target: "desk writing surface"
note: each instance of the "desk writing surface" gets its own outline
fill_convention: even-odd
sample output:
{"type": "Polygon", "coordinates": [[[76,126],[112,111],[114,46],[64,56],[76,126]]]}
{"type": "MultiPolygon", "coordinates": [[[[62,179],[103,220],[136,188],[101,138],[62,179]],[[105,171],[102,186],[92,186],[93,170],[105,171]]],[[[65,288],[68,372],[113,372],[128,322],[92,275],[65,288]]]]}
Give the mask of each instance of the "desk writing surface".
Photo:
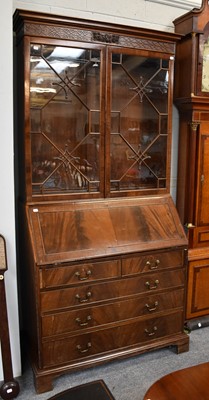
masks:
{"type": "Polygon", "coordinates": [[[176,211],[170,196],[163,198],[158,197],[147,200],[138,198],[121,202],[117,200],[90,202],[85,202],[41,205],[36,207],[30,206],[28,210],[28,214],[36,257],[37,264],[72,261],[86,259],[94,257],[113,256],[113,255],[150,250],[188,244],[187,243],[183,229],[176,217],[176,211]]]}

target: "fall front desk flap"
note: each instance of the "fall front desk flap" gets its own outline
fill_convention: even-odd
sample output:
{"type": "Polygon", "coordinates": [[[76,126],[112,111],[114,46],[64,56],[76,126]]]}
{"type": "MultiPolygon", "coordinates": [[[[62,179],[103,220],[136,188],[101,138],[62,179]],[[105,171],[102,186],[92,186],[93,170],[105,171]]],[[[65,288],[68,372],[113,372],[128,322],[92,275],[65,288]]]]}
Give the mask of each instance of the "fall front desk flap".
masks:
{"type": "Polygon", "coordinates": [[[30,205],[26,206],[27,216],[35,260],[38,265],[73,261],[106,256],[111,256],[129,253],[168,248],[176,246],[187,246],[187,240],[176,210],[171,197],[169,195],[161,197],[141,198],[104,200],[92,201],[83,201],[30,205]]]}

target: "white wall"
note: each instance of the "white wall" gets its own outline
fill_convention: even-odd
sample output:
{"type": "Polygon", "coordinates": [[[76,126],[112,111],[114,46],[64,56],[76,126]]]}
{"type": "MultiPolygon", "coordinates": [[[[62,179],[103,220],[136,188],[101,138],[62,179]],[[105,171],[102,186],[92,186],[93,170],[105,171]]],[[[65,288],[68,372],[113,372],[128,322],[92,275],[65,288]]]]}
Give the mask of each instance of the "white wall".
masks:
{"type": "Polygon", "coordinates": [[[125,24],[127,25],[138,26],[161,30],[172,31],[173,27],[172,21],[177,17],[194,7],[199,7],[201,0],[132,0],[128,2],[127,0],[105,0],[36,0],[32,1],[24,0],[21,1],[17,0],[13,2],[16,8],[35,10],[44,12],[84,18],[102,21],[125,24]]]}
{"type": "MultiPolygon", "coordinates": [[[[7,0],[1,8],[0,19],[0,47],[1,51],[0,62],[0,119],[1,123],[0,128],[0,214],[0,232],[6,239],[7,252],[8,270],[5,274],[6,295],[8,304],[8,312],[13,362],[14,366],[14,372],[17,376],[21,373],[20,362],[19,330],[18,321],[17,296],[16,271],[15,246],[14,200],[14,184],[13,161],[13,79],[12,56],[12,21],[11,17],[13,10],[13,5],[12,0],[7,0]]],[[[3,378],[2,369],[0,364],[0,379],[3,378]]],[[[0,303],[0,316],[2,306],[0,303]]]]}
{"type": "MultiPolygon", "coordinates": [[[[104,21],[167,31],[173,31],[173,26],[172,21],[176,18],[194,7],[199,7],[202,0],[132,0],[128,3],[127,0],[50,0],[35,0],[31,1],[7,0],[1,8],[0,19],[0,46],[1,50],[0,65],[0,113],[1,117],[0,150],[0,169],[1,173],[0,180],[1,195],[0,200],[0,233],[4,235],[7,243],[8,263],[8,271],[5,275],[7,300],[11,342],[14,376],[19,376],[21,372],[17,295],[16,262],[15,251],[14,194],[13,155],[13,109],[12,98],[13,94],[12,81],[12,15],[16,8],[38,11],[88,19],[104,21]]],[[[175,199],[176,178],[178,127],[178,115],[175,107],[173,120],[174,124],[173,159],[171,177],[171,187],[172,193],[175,199]]],[[[0,361],[0,380],[3,380],[3,373],[0,361]]]]}

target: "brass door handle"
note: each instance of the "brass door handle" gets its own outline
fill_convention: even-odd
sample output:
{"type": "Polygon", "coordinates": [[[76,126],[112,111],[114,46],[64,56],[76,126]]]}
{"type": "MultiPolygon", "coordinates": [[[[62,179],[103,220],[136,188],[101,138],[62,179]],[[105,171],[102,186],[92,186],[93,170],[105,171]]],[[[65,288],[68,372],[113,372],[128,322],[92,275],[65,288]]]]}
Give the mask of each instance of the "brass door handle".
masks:
{"type": "Polygon", "coordinates": [[[157,327],[155,325],[153,328],[153,331],[150,332],[148,329],[145,329],[145,333],[149,336],[154,336],[155,335],[157,331],[157,327]]]}
{"type": "Polygon", "coordinates": [[[76,349],[81,353],[87,353],[90,349],[92,345],[91,346],[91,342],[88,342],[85,349],[81,349],[83,348],[79,345],[76,346],[76,349]]]}
{"type": "Polygon", "coordinates": [[[83,326],[87,326],[91,320],[92,319],[90,315],[87,316],[85,321],[81,322],[81,320],[78,316],[78,318],[76,318],[76,323],[77,321],[78,325],[82,327],[83,326]]]}
{"type": "Polygon", "coordinates": [[[91,270],[87,270],[89,271],[84,271],[82,275],[79,271],[76,272],[75,275],[78,279],[79,281],[88,280],[92,274],[91,270]]]}
{"type": "Polygon", "coordinates": [[[153,290],[157,288],[159,284],[159,280],[157,278],[154,282],[154,284],[152,287],[149,281],[148,280],[145,284],[149,290],[153,290]]]}
{"type": "Polygon", "coordinates": [[[91,299],[92,293],[90,292],[91,291],[87,292],[85,297],[83,298],[81,298],[79,294],[75,294],[77,295],[75,296],[77,300],[81,303],[83,303],[89,301],[90,297],[91,299]]]}
{"type": "Polygon", "coordinates": [[[157,309],[158,305],[158,301],[155,301],[154,305],[152,306],[151,306],[148,304],[145,305],[147,308],[149,312],[155,311],[157,309]]]}
{"type": "Polygon", "coordinates": [[[146,264],[151,270],[156,269],[157,269],[160,263],[160,260],[156,259],[157,260],[147,261],[146,264]]]}

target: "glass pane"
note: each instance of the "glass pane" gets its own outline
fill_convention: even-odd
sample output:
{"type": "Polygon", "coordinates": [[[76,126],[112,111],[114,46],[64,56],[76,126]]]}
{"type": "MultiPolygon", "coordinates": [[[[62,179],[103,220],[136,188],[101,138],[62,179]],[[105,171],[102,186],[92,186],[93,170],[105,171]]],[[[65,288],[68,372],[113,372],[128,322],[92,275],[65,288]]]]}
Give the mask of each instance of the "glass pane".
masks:
{"type": "Polygon", "coordinates": [[[136,55],[113,54],[112,59],[112,85],[111,108],[111,173],[111,191],[130,190],[139,190],[152,188],[166,187],[167,138],[168,131],[168,84],[169,80],[168,67],[168,62],[159,58],[149,58],[136,55]]]}
{"type": "Polygon", "coordinates": [[[100,191],[100,130],[100,52],[77,48],[72,48],[49,46],[31,45],[31,65],[30,90],[32,161],[33,166],[32,173],[33,194],[48,193],[60,193],[64,192],[73,193],[100,191]]]}
{"type": "Polygon", "coordinates": [[[203,58],[202,75],[202,85],[201,89],[203,93],[204,92],[208,93],[209,91],[209,69],[208,65],[209,53],[209,39],[204,43],[203,48],[203,58]]]}

